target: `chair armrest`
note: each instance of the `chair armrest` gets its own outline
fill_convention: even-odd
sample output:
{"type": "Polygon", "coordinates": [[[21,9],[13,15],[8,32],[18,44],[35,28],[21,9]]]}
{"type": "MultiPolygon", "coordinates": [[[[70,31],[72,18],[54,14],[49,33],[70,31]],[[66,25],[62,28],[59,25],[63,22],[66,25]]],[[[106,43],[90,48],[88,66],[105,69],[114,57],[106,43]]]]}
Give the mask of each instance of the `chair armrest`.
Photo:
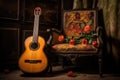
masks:
{"type": "Polygon", "coordinates": [[[62,34],[60,30],[53,28],[52,27],[51,31],[57,33],[58,34],[62,34]]]}
{"type": "Polygon", "coordinates": [[[53,28],[49,29],[47,29],[47,32],[50,32],[50,36],[47,42],[48,45],[51,46],[54,44],[58,43],[62,43],[58,41],[58,37],[61,33],[62,34],[60,30],[53,28]]]}
{"type": "Polygon", "coordinates": [[[102,34],[103,32],[103,28],[99,26],[99,28],[98,26],[96,30],[97,34],[97,37],[98,35],[97,39],[99,43],[99,48],[102,48],[103,44],[102,34]]]}

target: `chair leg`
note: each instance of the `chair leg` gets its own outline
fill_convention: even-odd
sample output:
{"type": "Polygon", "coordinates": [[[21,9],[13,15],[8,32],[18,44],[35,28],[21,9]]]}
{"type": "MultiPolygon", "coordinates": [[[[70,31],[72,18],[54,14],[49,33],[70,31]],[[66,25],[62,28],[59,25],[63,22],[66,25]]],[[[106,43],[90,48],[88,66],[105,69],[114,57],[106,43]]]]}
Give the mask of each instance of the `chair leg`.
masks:
{"type": "Polygon", "coordinates": [[[48,72],[52,73],[52,64],[49,64],[49,71],[48,72]]]}
{"type": "Polygon", "coordinates": [[[101,78],[102,76],[102,67],[101,58],[99,58],[99,74],[101,78]]]}
{"type": "Polygon", "coordinates": [[[101,78],[103,76],[102,71],[102,57],[101,53],[102,55],[102,51],[100,51],[100,55],[98,57],[99,69],[99,74],[101,78]]]}

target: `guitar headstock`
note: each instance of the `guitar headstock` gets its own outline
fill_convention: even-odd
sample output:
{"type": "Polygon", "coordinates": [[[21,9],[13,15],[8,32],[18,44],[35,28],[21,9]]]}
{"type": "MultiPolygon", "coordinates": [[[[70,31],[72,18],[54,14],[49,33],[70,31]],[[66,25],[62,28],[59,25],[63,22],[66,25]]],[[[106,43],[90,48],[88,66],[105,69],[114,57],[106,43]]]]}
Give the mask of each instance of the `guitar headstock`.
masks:
{"type": "Polygon", "coordinates": [[[41,15],[41,8],[40,7],[36,7],[34,10],[34,15],[41,15]]]}

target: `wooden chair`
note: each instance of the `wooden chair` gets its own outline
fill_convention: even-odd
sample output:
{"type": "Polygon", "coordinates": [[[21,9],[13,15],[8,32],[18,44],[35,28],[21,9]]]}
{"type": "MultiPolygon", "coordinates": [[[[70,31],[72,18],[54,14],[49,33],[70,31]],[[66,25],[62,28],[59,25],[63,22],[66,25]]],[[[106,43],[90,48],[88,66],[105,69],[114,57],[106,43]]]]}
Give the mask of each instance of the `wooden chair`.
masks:
{"type": "MultiPolygon", "coordinates": [[[[97,56],[99,65],[99,70],[100,78],[102,75],[102,44],[103,44],[101,36],[101,26],[100,28],[97,24],[97,11],[95,10],[66,10],[63,12],[62,25],[62,31],[52,28],[51,31],[52,38],[50,46],[51,46],[51,50],[50,48],[51,53],[54,53],[58,55],[70,57],[68,56],[72,55],[77,56],[76,58],[83,56],[97,56]]],[[[62,62],[64,63],[64,61],[62,62]]],[[[64,64],[63,65],[64,68],[64,64]]],[[[72,62],[72,59],[71,60],[72,62]]]]}

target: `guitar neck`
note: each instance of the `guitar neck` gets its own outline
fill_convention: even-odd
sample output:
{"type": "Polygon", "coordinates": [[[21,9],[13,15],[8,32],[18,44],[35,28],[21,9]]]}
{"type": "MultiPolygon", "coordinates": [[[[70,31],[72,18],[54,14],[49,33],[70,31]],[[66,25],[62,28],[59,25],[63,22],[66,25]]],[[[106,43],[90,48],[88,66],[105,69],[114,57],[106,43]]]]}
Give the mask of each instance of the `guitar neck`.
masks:
{"type": "Polygon", "coordinates": [[[34,22],[33,35],[33,42],[37,43],[38,39],[39,26],[39,15],[35,15],[34,22]]]}

